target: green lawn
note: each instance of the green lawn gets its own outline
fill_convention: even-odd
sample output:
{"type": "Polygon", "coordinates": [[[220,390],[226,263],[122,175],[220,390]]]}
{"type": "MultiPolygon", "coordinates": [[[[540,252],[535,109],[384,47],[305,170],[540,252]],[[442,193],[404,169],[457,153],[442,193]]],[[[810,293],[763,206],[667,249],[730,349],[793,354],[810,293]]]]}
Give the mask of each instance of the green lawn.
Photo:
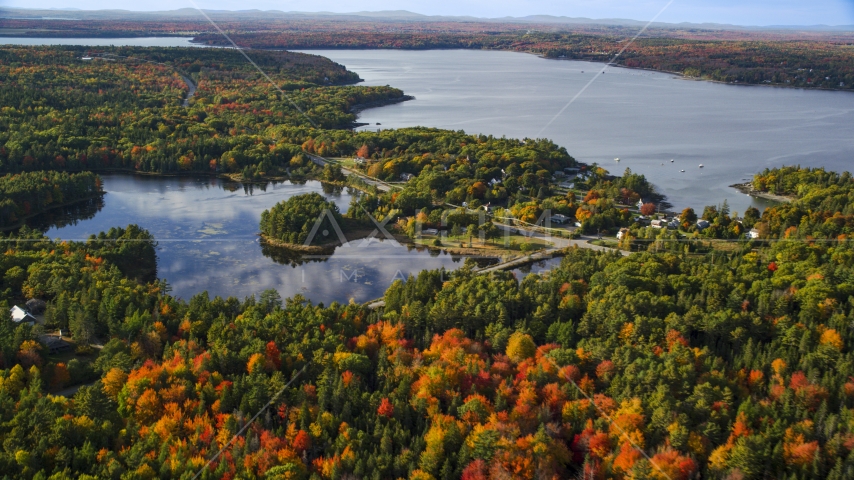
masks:
{"type": "MultiPolygon", "coordinates": [[[[521,245],[527,242],[533,247],[530,251],[536,251],[550,246],[551,244],[541,239],[537,238],[526,237],[522,235],[514,234],[507,237],[502,236],[493,240],[486,240],[482,242],[478,237],[473,238],[474,247],[469,247],[469,236],[453,237],[449,237],[442,239],[442,247],[455,248],[470,248],[499,251],[503,251],[522,252],[521,245]],[[465,247],[461,246],[465,243],[465,247]]],[[[432,246],[436,236],[430,235],[424,235],[419,239],[414,239],[414,243],[432,246]]]]}

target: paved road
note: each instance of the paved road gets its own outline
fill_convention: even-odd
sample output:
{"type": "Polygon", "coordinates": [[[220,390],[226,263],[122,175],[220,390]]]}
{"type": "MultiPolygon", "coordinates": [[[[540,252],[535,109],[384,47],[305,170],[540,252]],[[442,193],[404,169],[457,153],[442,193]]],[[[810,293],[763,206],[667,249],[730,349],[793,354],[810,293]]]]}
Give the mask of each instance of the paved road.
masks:
{"type": "Polygon", "coordinates": [[[57,396],[71,397],[81,388],[85,386],[90,386],[94,385],[98,380],[83,384],[77,385],[69,387],[52,394],[52,395],[57,396]]]}
{"type": "Polygon", "coordinates": [[[518,234],[528,237],[541,239],[553,244],[553,247],[549,247],[549,250],[553,250],[565,248],[571,246],[571,240],[567,238],[552,236],[542,232],[531,229],[494,222],[492,223],[500,230],[518,234]]]}
{"type": "Polygon", "coordinates": [[[590,249],[595,251],[612,252],[618,252],[625,256],[631,255],[631,252],[592,244],[587,242],[597,240],[597,238],[592,236],[582,236],[577,239],[569,240],[571,246],[576,246],[580,248],[585,248],[590,249]]]}
{"type": "Polygon", "coordinates": [[[541,251],[505,262],[499,264],[486,267],[477,271],[478,274],[487,274],[492,272],[510,269],[530,263],[542,260],[547,260],[552,258],[556,250],[555,248],[548,248],[548,249],[541,251]]]}
{"type": "MultiPolygon", "coordinates": [[[[361,178],[364,181],[369,185],[376,186],[379,191],[386,192],[392,190],[393,186],[389,184],[366,176],[358,171],[341,166],[342,170],[348,174],[361,178]]],[[[317,155],[306,152],[304,152],[314,163],[320,166],[324,166],[331,163],[326,159],[317,155]]]]}
{"type": "Polygon", "coordinates": [[[483,274],[501,270],[511,269],[529,263],[552,258],[557,251],[572,247],[584,248],[596,251],[612,252],[616,251],[620,252],[623,256],[627,256],[631,253],[624,251],[587,243],[596,238],[583,236],[577,239],[570,239],[561,237],[551,236],[541,232],[523,229],[513,226],[502,224],[494,224],[500,229],[504,231],[510,230],[513,233],[517,233],[528,236],[532,238],[540,238],[554,245],[538,252],[479,270],[478,273],[483,274]]]}
{"type": "Polygon", "coordinates": [[[594,236],[581,236],[576,239],[572,239],[549,235],[541,231],[503,224],[495,223],[496,227],[505,231],[509,229],[514,232],[523,235],[544,240],[554,245],[546,250],[553,252],[553,251],[570,247],[586,248],[597,251],[614,252],[619,252],[624,256],[630,255],[630,252],[592,244],[588,242],[598,239],[594,236]]]}
{"type": "Polygon", "coordinates": [[[188,77],[180,73],[181,77],[188,87],[188,92],[183,102],[182,107],[189,107],[189,102],[196,92],[197,88],[193,81],[188,77]]]}

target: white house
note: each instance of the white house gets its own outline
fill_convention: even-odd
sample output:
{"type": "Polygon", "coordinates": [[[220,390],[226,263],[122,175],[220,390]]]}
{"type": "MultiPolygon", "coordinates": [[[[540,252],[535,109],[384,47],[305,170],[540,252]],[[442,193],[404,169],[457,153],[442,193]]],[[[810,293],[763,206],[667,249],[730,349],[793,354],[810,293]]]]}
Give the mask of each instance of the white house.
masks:
{"type": "Polygon", "coordinates": [[[354,162],[355,164],[362,165],[366,163],[366,159],[358,156],[354,158],[354,162]]]}
{"type": "Polygon", "coordinates": [[[752,228],[747,234],[747,237],[751,239],[758,239],[760,236],[760,232],[756,228],[752,228]]]}
{"type": "Polygon", "coordinates": [[[429,229],[424,229],[422,232],[422,234],[427,235],[438,235],[438,230],[433,228],[427,228],[429,229]]]}
{"type": "Polygon", "coordinates": [[[414,176],[414,175],[410,173],[403,173],[400,175],[400,179],[404,181],[408,181],[415,177],[414,176]]]}
{"type": "Polygon", "coordinates": [[[629,232],[629,229],[627,228],[621,228],[617,234],[617,238],[618,240],[622,240],[629,232]]]}
{"type": "Polygon", "coordinates": [[[32,325],[35,323],[36,319],[24,310],[17,306],[13,306],[10,312],[12,321],[18,324],[27,324],[32,325]]]}
{"type": "Polygon", "coordinates": [[[658,229],[664,228],[666,225],[666,220],[656,219],[651,221],[651,227],[658,229]]]}
{"type": "Polygon", "coordinates": [[[696,226],[698,230],[703,230],[709,227],[711,223],[703,219],[701,219],[696,222],[696,226]]]}
{"type": "Polygon", "coordinates": [[[643,199],[640,199],[637,204],[638,211],[639,210],[640,210],[644,204],[644,203],[643,199]]]}

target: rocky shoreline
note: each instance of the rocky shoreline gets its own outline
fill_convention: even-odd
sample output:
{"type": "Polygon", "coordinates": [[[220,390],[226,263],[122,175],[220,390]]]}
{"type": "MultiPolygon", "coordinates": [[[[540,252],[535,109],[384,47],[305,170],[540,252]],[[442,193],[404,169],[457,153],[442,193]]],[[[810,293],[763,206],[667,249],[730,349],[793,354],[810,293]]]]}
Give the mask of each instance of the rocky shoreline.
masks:
{"type": "Polygon", "coordinates": [[[394,104],[401,103],[415,99],[415,97],[410,95],[404,95],[400,97],[386,99],[377,101],[354,105],[350,107],[349,112],[352,113],[357,113],[367,109],[380,107],[394,104]]]}
{"type": "Polygon", "coordinates": [[[729,186],[735,189],[742,193],[755,197],[781,203],[786,203],[795,199],[793,197],[771,194],[771,193],[759,191],[754,188],[751,182],[731,185],[729,186]]]}

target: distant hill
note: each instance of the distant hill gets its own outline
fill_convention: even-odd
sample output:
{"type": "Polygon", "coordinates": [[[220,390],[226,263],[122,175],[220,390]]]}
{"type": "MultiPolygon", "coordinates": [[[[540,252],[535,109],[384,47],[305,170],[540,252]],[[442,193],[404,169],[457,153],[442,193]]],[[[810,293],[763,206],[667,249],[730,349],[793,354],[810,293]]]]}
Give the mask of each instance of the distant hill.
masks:
{"type": "MultiPolygon", "coordinates": [[[[241,21],[257,19],[269,20],[280,19],[284,20],[297,18],[314,19],[362,20],[402,22],[467,22],[572,25],[592,25],[634,27],[646,25],[645,21],[626,19],[594,19],[588,18],[545,15],[535,15],[520,17],[483,18],[467,16],[437,16],[425,15],[404,10],[364,11],[344,13],[328,12],[304,12],[250,9],[233,11],[225,10],[204,10],[215,19],[241,21]]],[[[133,11],[116,9],[111,10],[44,9],[0,8],[0,18],[17,19],[43,19],[96,20],[134,20],[145,21],[168,20],[196,20],[199,16],[198,11],[192,8],[185,8],[167,11],[133,11]]],[[[854,32],[854,25],[799,25],[749,26],[709,23],[670,23],[656,22],[651,25],[658,28],[716,30],[796,31],[831,32],[854,32]]]]}

